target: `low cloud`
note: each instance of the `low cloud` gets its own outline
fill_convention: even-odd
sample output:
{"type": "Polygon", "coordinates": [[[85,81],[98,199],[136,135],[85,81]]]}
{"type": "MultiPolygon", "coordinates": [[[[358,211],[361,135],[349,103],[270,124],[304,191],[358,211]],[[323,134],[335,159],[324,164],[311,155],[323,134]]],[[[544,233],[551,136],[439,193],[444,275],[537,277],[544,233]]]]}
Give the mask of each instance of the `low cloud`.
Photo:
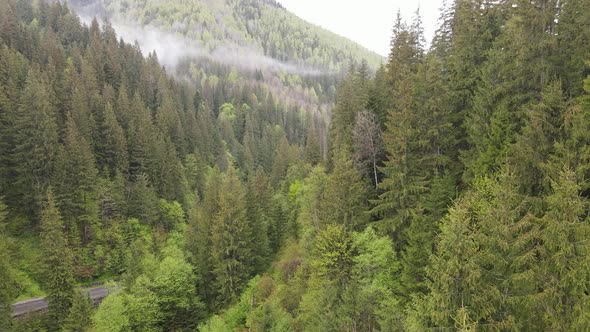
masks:
{"type": "MultiPolygon", "coordinates": [[[[213,51],[209,51],[207,47],[196,45],[183,36],[163,31],[152,26],[142,26],[109,18],[111,24],[119,37],[130,43],[137,42],[144,55],[155,51],[161,64],[174,73],[180,61],[187,58],[205,58],[214,62],[230,65],[242,70],[251,71],[259,70],[268,71],[279,71],[306,76],[314,76],[322,74],[320,70],[299,65],[282,62],[262,54],[257,50],[234,44],[225,44],[216,47],[213,51]]],[[[84,23],[89,24],[94,16],[81,14],[80,18],[84,23]]]]}

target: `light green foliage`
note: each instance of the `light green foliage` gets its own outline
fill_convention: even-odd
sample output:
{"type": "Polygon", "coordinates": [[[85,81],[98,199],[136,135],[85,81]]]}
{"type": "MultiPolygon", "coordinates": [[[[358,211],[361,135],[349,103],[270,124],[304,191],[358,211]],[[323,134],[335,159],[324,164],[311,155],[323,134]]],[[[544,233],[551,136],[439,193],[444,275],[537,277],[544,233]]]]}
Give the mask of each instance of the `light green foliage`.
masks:
{"type": "Polygon", "coordinates": [[[125,307],[124,296],[116,293],[114,293],[107,296],[102,302],[93,318],[96,332],[120,332],[129,331],[130,325],[129,319],[125,312],[125,307]]]}
{"type": "Polygon", "coordinates": [[[137,331],[162,331],[157,325],[162,318],[162,314],[159,310],[157,302],[157,296],[151,288],[151,281],[149,277],[145,275],[140,275],[135,281],[128,294],[125,295],[125,313],[129,320],[129,324],[130,330],[137,331]]]}
{"type": "Polygon", "coordinates": [[[286,332],[294,331],[292,324],[292,317],[283,309],[273,303],[267,303],[254,310],[248,318],[248,325],[252,330],[259,331],[286,332]]]}
{"type": "MultiPolygon", "coordinates": [[[[131,283],[127,283],[129,288],[118,294],[111,295],[100,305],[94,320],[98,331],[106,331],[110,329],[119,330],[148,331],[160,331],[164,330],[179,331],[194,329],[204,315],[204,306],[197,295],[195,287],[196,279],[191,265],[186,262],[183,252],[175,245],[170,243],[167,247],[163,249],[164,258],[160,261],[147,255],[135,269],[140,273],[131,283]],[[118,312],[113,321],[109,321],[108,317],[113,310],[118,312]]],[[[132,278],[131,274],[126,278],[132,278]]]]}
{"type": "Polygon", "coordinates": [[[541,220],[543,248],[541,260],[537,266],[536,274],[543,277],[540,281],[542,289],[534,298],[536,303],[543,308],[543,319],[548,330],[560,330],[587,329],[590,325],[587,314],[589,297],[586,291],[588,287],[588,271],[587,267],[590,262],[589,248],[587,240],[590,230],[590,226],[584,212],[587,208],[587,201],[579,195],[580,189],[575,173],[571,170],[563,169],[555,178],[551,180],[552,194],[547,197],[548,211],[541,220]]]}
{"type": "Polygon", "coordinates": [[[167,329],[176,330],[190,329],[195,327],[197,322],[203,317],[203,312],[204,307],[200,300],[196,295],[195,283],[196,279],[192,269],[191,265],[186,262],[182,253],[177,247],[168,248],[167,255],[160,263],[152,282],[152,288],[157,295],[156,303],[158,303],[159,313],[164,317],[160,324],[167,327],[167,329]]]}
{"type": "Polygon", "coordinates": [[[185,223],[185,219],[184,212],[181,205],[177,201],[169,202],[163,199],[160,199],[160,223],[163,228],[169,231],[181,228],[185,223]]]}
{"type": "Polygon", "coordinates": [[[341,225],[328,225],[325,230],[318,234],[316,241],[316,253],[317,261],[315,261],[315,271],[321,276],[331,281],[336,281],[344,285],[352,272],[353,258],[356,249],[354,243],[351,232],[341,225]]]}
{"type": "Polygon", "coordinates": [[[74,295],[70,312],[68,316],[64,322],[63,331],[66,332],[83,332],[88,331],[91,327],[92,323],[92,319],[93,309],[94,304],[89,296],[85,295],[78,291],[74,295]]]}
{"type": "Polygon", "coordinates": [[[321,230],[327,225],[342,225],[350,230],[359,230],[363,228],[367,220],[366,205],[367,187],[357,169],[344,150],[339,157],[335,160],[336,163],[332,172],[328,175],[325,187],[318,205],[318,216],[321,230]]]}
{"type": "Polygon", "coordinates": [[[223,332],[230,331],[230,329],[224,319],[217,315],[215,315],[212,317],[204,323],[200,325],[199,326],[199,331],[206,332],[223,332]]]}
{"type": "MultiPolygon", "coordinates": [[[[328,212],[329,211],[320,211],[321,203],[326,189],[327,179],[327,175],[323,166],[317,165],[311,172],[305,180],[304,185],[301,189],[302,193],[298,199],[300,202],[301,207],[298,219],[298,222],[301,228],[300,236],[304,241],[309,242],[315,235],[320,228],[321,223],[320,214],[328,212]]],[[[298,192],[297,187],[302,187],[299,181],[292,184],[290,192],[296,193],[298,192]]]]}

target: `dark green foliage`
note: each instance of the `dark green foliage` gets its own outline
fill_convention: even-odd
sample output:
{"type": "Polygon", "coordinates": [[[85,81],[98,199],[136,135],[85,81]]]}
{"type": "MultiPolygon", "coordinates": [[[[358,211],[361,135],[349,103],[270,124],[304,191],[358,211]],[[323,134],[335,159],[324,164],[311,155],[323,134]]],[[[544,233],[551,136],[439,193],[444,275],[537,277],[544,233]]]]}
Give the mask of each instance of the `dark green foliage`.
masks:
{"type": "Polygon", "coordinates": [[[212,264],[212,270],[215,277],[215,286],[218,293],[218,304],[229,304],[236,301],[247,282],[252,267],[248,264],[252,258],[253,246],[251,221],[247,219],[246,193],[234,169],[230,168],[228,172],[219,185],[221,194],[218,198],[218,210],[212,217],[211,236],[212,246],[211,250],[212,264]]]}
{"type": "Polygon", "coordinates": [[[26,83],[20,99],[18,110],[14,119],[14,129],[13,136],[14,148],[12,164],[19,166],[15,168],[16,176],[14,184],[19,208],[30,216],[38,216],[41,210],[41,204],[55,165],[55,160],[58,148],[58,131],[55,106],[51,104],[50,91],[38,70],[31,69],[27,77],[26,83]]]}
{"type": "Polygon", "coordinates": [[[0,196],[0,329],[9,331],[12,326],[12,311],[11,304],[17,293],[16,284],[16,279],[14,275],[14,269],[11,265],[11,253],[9,250],[9,239],[5,233],[5,227],[7,212],[5,206],[0,196]]]}
{"type": "Polygon", "coordinates": [[[82,245],[86,245],[97,236],[98,226],[98,218],[96,200],[96,190],[97,174],[94,157],[90,146],[80,134],[75,123],[72,118],[68,116],[66,127],[66,132],[64,140],[64,145],[59,151],[57,156],[54,188],[56,193],[57,202],[63,217],[71,241],[75,243],[79,238],[82,245]]]}
{"type": "Polygon", "coordinates": [[[59,330],[67,317],[71,307],[74,295],[73,258],[72,252],[67,243],[63,220],[57,208],[55,200],[51,189],[49,189],[41,216],[41,242],[44,253],[43,267],[45,276],[44,287],[47,293],[47,298],[50,321],[50,329],[55,331],[59,330]]]}
{"type": "Polygon", "coordinates": [[[112,106],[108,103],[107,103],[104,109],[104,114],[102,115],[103,123],[101,127],[101,138],[100,142],[104,142],[99,154],[101,166],[106,168],[111,176],[115,175],[117,172],[122,173],[128,172],[127,140],[124,135],[124,131],[118,122],[112,106]]]}
{"type": "Polygon", "coordinates": [[[159,204],[156,193],[154,192],[154,188],[150,185],[147,174],[139,174],[132,186],[129,195],[128,207],[129,211],[129,216],[137,218],[143,223],[149,225],[155,225],[158,219],[159,213],[159,204]]]}

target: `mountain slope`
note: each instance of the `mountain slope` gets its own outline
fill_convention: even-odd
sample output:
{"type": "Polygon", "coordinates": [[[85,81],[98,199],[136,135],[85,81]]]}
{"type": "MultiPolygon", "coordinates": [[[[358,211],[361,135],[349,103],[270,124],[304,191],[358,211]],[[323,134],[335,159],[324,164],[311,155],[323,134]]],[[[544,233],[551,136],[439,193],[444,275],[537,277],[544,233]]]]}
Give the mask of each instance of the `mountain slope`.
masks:
{"type": "Polygon", "coordinates": [[[115,21],[134,22],[142,26],[151,26],[174,34],[178,37],[186,37],[192,45],[204,49],[209,53],[219,49],[234,51],[246,49],[285,63],[331,71],[339,71],[345,68],[350,60],[359,61],[366,60],[371,67],[376,68],[383,61],[382,57],[345,38],[306,22],[288,11],[274,0],[208,0],[204,1],[184,0],[76,0],[71,2],[81,14],[99,14],[115,21]]]}

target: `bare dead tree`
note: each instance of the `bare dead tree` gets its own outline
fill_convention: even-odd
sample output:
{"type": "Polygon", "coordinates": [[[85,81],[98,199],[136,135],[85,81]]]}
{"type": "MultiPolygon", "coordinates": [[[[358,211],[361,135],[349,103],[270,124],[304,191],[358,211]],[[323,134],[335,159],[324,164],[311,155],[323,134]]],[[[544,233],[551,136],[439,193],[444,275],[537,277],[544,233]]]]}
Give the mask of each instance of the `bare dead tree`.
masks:
{"type": "Polygon", "coordinates": [[[374,113],[369,111],[363,111],[358,113],[357,112],[355,124],[353,131],[353,156],[356,166],[366,172],[371,171],[374,178],[375,188],[378,184],[378,180],[377,165],[381,158],[384,150],[381,129],[378,119],[374,113]]]}

